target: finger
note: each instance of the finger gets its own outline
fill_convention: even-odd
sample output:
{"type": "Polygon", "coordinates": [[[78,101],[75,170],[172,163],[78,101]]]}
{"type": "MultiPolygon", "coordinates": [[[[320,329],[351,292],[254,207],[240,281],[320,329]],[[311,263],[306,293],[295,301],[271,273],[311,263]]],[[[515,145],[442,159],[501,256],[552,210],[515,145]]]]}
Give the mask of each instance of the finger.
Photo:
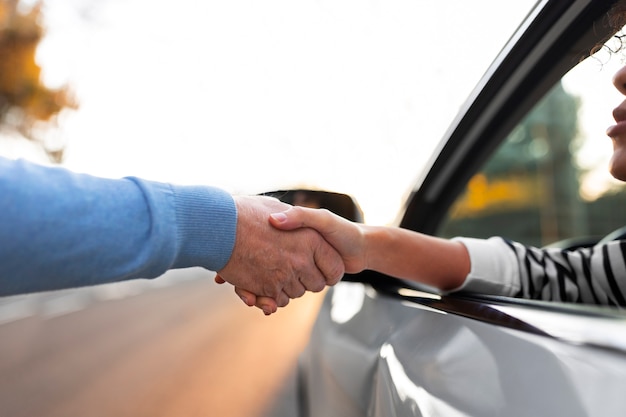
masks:
{"type": "Polygon", "coordinates": [[[288,305],[290,300],[289,296],[283,291],[284,292],[281,292],[275,300],[279,308],[280,307],[284,307],[288,305]]]}
{"type": "Polygon", "coordinates": [[[271,298],[261,296],[257,297],[252,293],[240,288],[236,287],[235,291],[246,305],[251,306],[255,306],[263,311],[266,316],[268,316],[277,311],[278,307],[276,301],[271,298]]]}
{"type": "Polygon", "coordinates": [[[213,280],[218,284],[224,284],[226,282],[218,273],[213,280]]]}
{"type": "MultiPolygon", "coordinates": [[[[314,292],[320,292],[328,285],[334,285],[342,278],[345,271],[344,263],[339,253],[331,245],[318,235],[315,231],[309,230],[309,237],[311,244],[311,251],[309,261],[306,268],[302,268],[297,272],[299,281],[306,290],[314,292]]],[[[287,294],[292,295],[289,291],[293,289],[293,282],[287,282],[284,289],[287,294]]]]}
{"type": "Polygon", "coordinates": [[[314,230],[310,229],[304,229],[300,231],[302,238],[308,240],[309,248],[308,258],[297,267],[295,271],[298,281],[290,280],[285,282],[283,290],[292,298],[296,298],[302,290],[297,286],[298,282],[304,287],[304,290],[315,292],[320,292],[328,285],[334,285],[342,278],[345,271],[344,261],[339,252],[314,230]]]}
{"type": "Polygon", "coordinates": [[[305,286],[301,283],[299,279],[295,278],[288,282],[287,282],[283,288],[283,290],[287,295],[290,299],[298,298],[304,295],[306,291],[305,286]]]}
{"type": "Polygon", "coordinates": [[[339,217],[324,209],[313,209],[294,206],[285,211],[270,214],[270,223],[276,228],[284,230],[292,230],[297,228],[308,227],[315,229],[322,233],[333,230],[328,230],[332,224],[332,219],[337,220],[339,217]]]}
{"type": "Polygon", "coordinates": [[[271,314],[276,312],[278,308],[278,306],[275,300],[271,298],[267,297],[259,296],[258,298],[257,296],[256,306],[262,310],[266,316],[271,315],[271,314]]]}
{"type": "Polygon", "coordinates": [[[318,269],[317,273],[310,273],[302,277],[300,281],[307,291],[315,292],[319,292],[323,290],[326,286],[326,278],[322,272],[318,269]]]}
{"type": "Polygon", "coordinates": [[[332,247],[326,241],[322,240],[322,241],[313,254],[315,263],[317,267],[323,276],[326,284],[331,286],[337,284],[343,276],[345,272],[345,264],[340,254],[332,247]]]}
{"type": "Polygon", "coordinates": [[[265,315],[269,315],[277,311],[278,306],[275,300],[269,297],[260,296],[258,297],[254,294],[248,291],[238,287],[235,287],[235,291],[240,298],[249,306],[255,306],[263,310],[265,315]]]}
{"type": "Polygon", "coordinates": [[[249,306],[253,306],[257,304],[257,299],[256,295],[248,291],[238,287],[235,287],[235,291],[236,293],[245,304],[249,306]]]}

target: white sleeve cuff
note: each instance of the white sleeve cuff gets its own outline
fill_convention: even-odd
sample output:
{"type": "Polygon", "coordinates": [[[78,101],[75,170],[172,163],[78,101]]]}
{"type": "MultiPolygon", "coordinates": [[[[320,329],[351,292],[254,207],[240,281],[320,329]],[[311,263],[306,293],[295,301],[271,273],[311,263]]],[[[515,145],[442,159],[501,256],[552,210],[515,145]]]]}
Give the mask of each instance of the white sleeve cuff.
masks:
{"type": "Polygon", "coordinates": [[[469,252],[471,265],[470,272],[462,285],[450,292],[461,291],[496,295],[513,296],[520,290],[520,278],[518,261],[514,251],[500,238],[480,239],[458,237],[453,239],[464,244],[469,252]]]}

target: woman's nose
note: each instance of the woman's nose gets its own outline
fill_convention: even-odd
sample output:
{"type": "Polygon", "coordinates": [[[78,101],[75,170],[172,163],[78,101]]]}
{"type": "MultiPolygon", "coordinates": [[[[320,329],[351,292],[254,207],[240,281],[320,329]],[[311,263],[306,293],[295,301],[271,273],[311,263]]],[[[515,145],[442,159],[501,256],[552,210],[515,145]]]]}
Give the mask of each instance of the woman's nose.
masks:
{"type": "Polygon", "coordinates": [[[614,76],[613,79],[613,83],[614,85],[621,94],[626,95],[626,65],[619,70],[617,72],[614,76]]]}

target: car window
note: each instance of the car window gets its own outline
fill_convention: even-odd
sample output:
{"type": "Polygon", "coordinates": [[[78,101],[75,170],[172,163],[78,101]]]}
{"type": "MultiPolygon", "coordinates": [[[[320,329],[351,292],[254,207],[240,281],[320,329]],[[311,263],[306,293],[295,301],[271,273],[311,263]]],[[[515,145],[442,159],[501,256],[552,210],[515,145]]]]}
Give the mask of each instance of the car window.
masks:
{"type": "Polygon", "coordinates": [[[563,247],[586,246],[614,230],[626,225],[626,211],[615,208],[625,206],[626,194],[622,185],[612,178],[608,172],[608,161],[612,152],[611,142],[605,134],[605,129],[613,123],[611,112],[623,99],[611,84],[611,76],[623,63],[623,57],[608,48],[616,49],[610,43],[598,53],[577,65],[549,91],[510,133],[506,139],[470,181],[449,212],[438,234],[443,237],[466,236],[485,238],[492,236],[503,236],[529,245],[542,246],[556,244],[563,247]]]}

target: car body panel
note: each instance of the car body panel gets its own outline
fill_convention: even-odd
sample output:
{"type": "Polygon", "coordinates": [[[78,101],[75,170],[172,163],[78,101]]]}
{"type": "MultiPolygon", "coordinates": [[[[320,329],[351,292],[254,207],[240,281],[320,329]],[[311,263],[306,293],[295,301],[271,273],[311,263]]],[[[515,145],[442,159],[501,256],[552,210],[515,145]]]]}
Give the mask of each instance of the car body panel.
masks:
{"type": "MultiPolygon", "coordinates": [[[[594,345],[593,340],[566,340],[567,333],[549,334],[550,323],[545,316],[538,320],[546,325],[544,330],[505,313],[499,318],[493,304],[478,303],[475,307],[495,320],[516,324],[502,327],[482,320],[448,312],[431,306],[434,299],[440,304],[441,298],[423,292],[423,302],[398,302],[397,298],[382,294],[367,284],[344,282],[329,291],[312,333],[311,341],[301,358],[300,382],[303,387],[299,413],[304,416],[515,416],[596,416],[621,415],[626,406],[623,390],[626,386],[626,319],[588,314],[575,317],[571,327],[577,335],[585,328],[600,335],[610,335],[607,331],[615,331],[618,336],[612,347],[594,345]]],[[[507,313],[530,317],[533,307],[509,306],[507,313]]]]}

